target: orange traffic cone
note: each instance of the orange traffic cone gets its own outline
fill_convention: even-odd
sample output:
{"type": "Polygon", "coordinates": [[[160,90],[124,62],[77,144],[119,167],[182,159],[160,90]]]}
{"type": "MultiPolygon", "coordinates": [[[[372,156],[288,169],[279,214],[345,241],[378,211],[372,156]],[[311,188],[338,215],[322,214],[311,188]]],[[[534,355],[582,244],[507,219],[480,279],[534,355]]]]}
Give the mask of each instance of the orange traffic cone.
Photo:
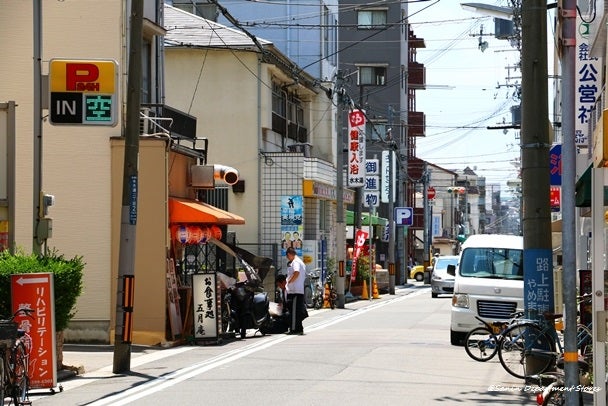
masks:
{"type": "Polygon", "coordinates": [[[330,293],[329,289],[329,285],[326,283],[324,286],[324,295],[323,308],[330,308],[329,297],[330,293]]]}
{"type": "Polygon", "coordinates": [[[377,284],[375,276],[373,279],[372,296],[373,299],[377,299],[379,298],[379,294],[377,284]]]}
{"type": "Polygon", "coordinates": [[[362,290],[361,299],[369,299],[369,295],[367,283],[365,279],[363,281],[363,285],[362,290]]]}

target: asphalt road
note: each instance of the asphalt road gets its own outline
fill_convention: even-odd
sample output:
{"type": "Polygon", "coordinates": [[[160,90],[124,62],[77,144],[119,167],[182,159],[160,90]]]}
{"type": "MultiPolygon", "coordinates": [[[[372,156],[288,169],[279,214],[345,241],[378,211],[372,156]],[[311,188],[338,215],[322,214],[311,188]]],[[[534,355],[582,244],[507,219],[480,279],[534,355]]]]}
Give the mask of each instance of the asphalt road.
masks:
{"type": "Polygon", "coordinates": [[[252,335],[244,340],[231,340],[221,345],[199,346],[183,346],[169,349],[145,348],[132,353],[130,374],[118,375],[112,373],[112,349],[90,351],[85,347],[71,347],[65,354],[65,364],[83,365],[86,373],[61,383],[62,391],[34,390],[31,397],[34,405],[163,405],[278,405],[285,406],[355,404],[378,405],[535,405],[535,389],[508,375],[496,359],[485,363],[479,363],[469,358],[462,347],[451,346],[449,342],[449,321],[450,297],[431,299],[430,287],[417,283],[410,287],[397,289],[396,295],[383,295],[378,299],[348,303],[345,309],[311,311],[305,323],[305,336],[274,335],[262,337],[252,335]]]}

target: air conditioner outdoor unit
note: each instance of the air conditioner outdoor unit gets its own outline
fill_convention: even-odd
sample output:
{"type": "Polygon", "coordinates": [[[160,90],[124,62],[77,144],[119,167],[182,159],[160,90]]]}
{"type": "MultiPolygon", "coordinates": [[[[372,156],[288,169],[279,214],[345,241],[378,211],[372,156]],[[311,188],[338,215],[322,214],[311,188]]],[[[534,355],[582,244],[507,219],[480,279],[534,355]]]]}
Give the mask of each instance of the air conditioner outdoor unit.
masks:
{"type": "Polygon", "coordinates": [[[155,128],[155,124],[152,117],[155,117],[155,112],[147,107],[142,107],[140,110],[140,134],[152,134],[156,132],[155,128]]]}
{"type": "Polygon", "coordinates": [[[312,146],[308,143],[300,143],[296,144],[293,144],[288,146],[288,151],[291,152],[301,153],[306,157],[310,157],[311,155],[311,148],[312,146]]]}

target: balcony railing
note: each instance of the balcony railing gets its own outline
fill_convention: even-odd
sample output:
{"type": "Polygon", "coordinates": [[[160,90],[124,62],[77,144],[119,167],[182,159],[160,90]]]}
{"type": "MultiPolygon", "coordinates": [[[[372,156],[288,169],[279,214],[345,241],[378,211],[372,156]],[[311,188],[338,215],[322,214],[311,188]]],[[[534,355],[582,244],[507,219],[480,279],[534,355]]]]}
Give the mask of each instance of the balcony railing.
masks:
{"type": "Polygon", "coordinates": [[[424,64],[416,62],[408,62],[408,78],[407,82],[409,88],[416,89],[426,89],[426,70],[424,64]]]}
{"type": "Polygon", "coordinates": [[[425,136],[426,129],[425,114],[422,112],[408,111],[408,136],[425,136]]]}

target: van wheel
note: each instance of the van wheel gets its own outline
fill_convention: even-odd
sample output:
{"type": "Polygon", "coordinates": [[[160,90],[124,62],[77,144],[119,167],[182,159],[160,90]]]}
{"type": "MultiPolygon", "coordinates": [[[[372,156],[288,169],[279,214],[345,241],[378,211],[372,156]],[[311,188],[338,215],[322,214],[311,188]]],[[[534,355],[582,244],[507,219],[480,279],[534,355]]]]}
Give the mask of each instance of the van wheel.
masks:
{"type": "Polygon", "coordinates": [[[458,332],[457,332],[450,330],[450,339],[451,345],[459,346],[463,346],[466,333],[458,332]]]}
{"type": "Polygon", "coordinates": [[[438,297],[438,293],[433,292],[431,293],[432,297],[433,298],[437,298],[438,297]]]}
{"type": "Polygon", "coordinates": [[[415,276],[415,280],[419,282],[422,281],[423,281],[424,277],[423,273],[416,273],[415,276]]]}

